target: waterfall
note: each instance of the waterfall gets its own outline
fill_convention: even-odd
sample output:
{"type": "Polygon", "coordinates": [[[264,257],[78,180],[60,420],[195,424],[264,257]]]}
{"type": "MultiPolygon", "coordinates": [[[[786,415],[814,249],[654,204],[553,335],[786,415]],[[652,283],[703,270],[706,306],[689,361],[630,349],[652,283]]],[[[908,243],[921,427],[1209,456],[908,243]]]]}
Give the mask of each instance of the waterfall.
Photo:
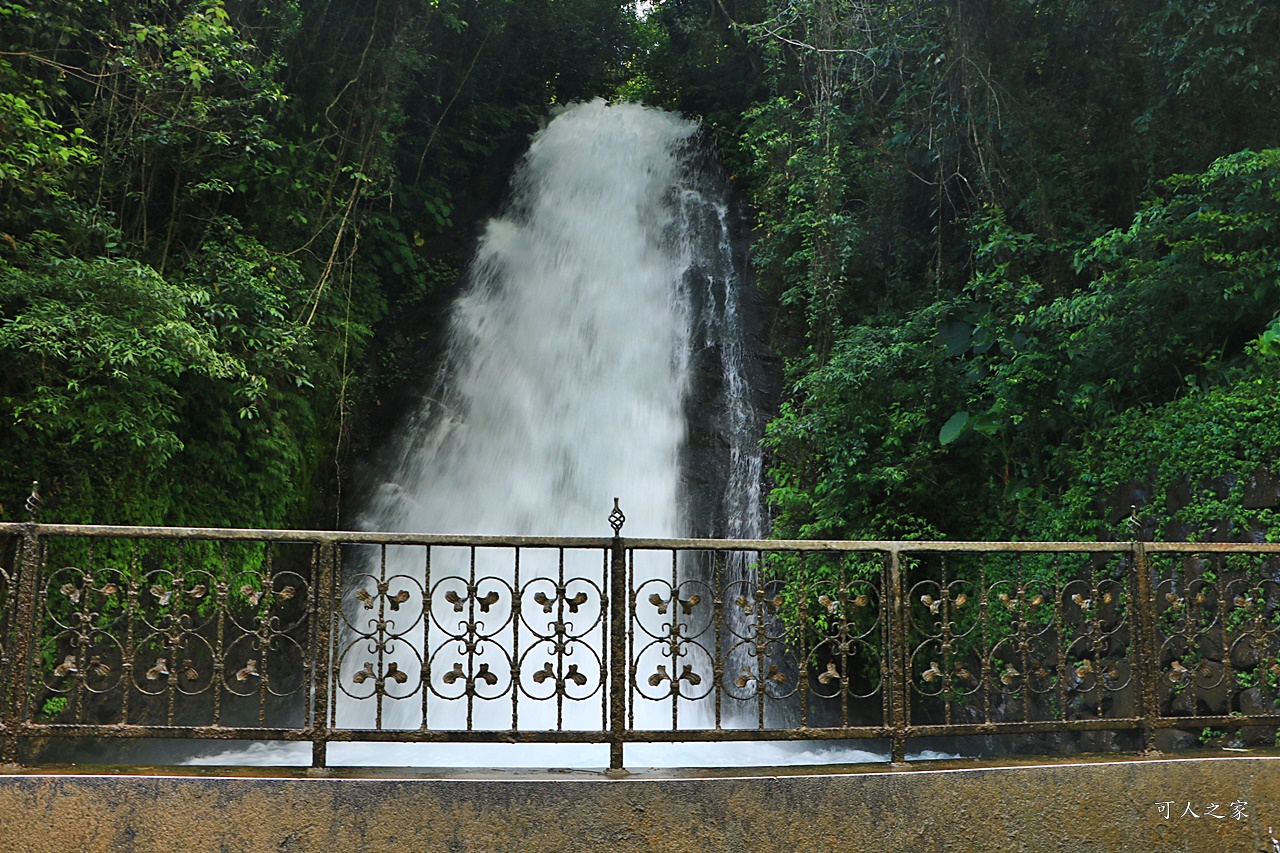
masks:
{"type": "MultiPolygon", "coordinates": [[[[367,530],[461,534],[603,536],[613,496],[623,499],[627,535],[653,538],[691,535],[754,538],[765,533],[761,512],[760,417],[753,402],[739,278],[735,265],[725,182],[697,144],[697,125],[669,112],[597,100],[564,109],[535,137],[513,180],[509,205],[483,232],[462,294],[453,305],[441,372],[378,466],[357,526],[367,530]]],[[[364,591],[368,601],[378,574],[411,578],[428,589],[432,617],[455,629],[441,595],[465,598],[468,573],[511,591],[559,567],[523,550],[517,581],[508,555],[431,552],[431,582],[425,584],[421,550],[371,548],[345,555],[350,619],[365,618],[354,598],[364,591]]],[[[602,766],[608,753],[602,745],[524,745],[521,758],[502,745],[332,744],[328,753],[333,764],[602,766]]],[[[384,728],[415,728],[427,712],[431,729],[509,729],[511,703],[450,699],[445,667],[432,668],[430,701],[395,701],[395,683],[377,720],[384,728]]],[[[812,763],[829,757],[789,746],[700,744],[711,764],[812,763]]],[[[397,657],[408,697],[434,653],[455,654],[456,639],[397,657]]],[[[337,696],[337,723],[344,728],[373,728],[376,702],[337,696]]],[[[342,666],[338,689],[348,692],[370,650],[348,636],[338,640],[342,666]]],[[[554,701],[521,704],[520,728],[553,728],[558,724],[554,701]]],[[[670,746],[637,744],[627,750],[643,764],[681,764],[670,746]]],[[[253,747],[209,762],[277,763],[284,748],[253,747]]],[[[566,565],[566,575],[604,578],[598,550],[591,564],[566,565]]],[[[599,705],[593,716],[564,716],[563,728],[599,729],[599,705]]],[[[499,627],[511,615],[500,604],[486,618],[499,627]]],[[[636,559],[634,584],[643,585],[646,562],[636,559]]],[[[401,611],[395,615],[408,625],[425,614],[401,611]]],[[[494,658],[493,673],[510,665],[494,658]]]]}
{"type": "Polygon", "coordinates": [[[358,525],[363,529],[468,534],[607,535],[606,517],[615,495],[624,499],[629,534],[663,538],[685,532],[680,515],[680,452],[686,436],[684,402],[689,383],[691,295],[685,276],[697,247],[681,228],[680,204],[683,152],[690,146],[697,126],[672,114],[632,105],[596,101],[566,109],[535,137],[517,173],[507,213],[488,222],[473,262],[466,289],[453,308],[443,374],[407,429],[358,525]]]}
{"type": "MultiPolygon", "coordinates": [[[[694,124],[672,113],[597,100],[565,109],[537,135],[516,174],[507,212],[487,223],[462,295],[453,308],[442,372],[395,447],[358,525],[367,530],[500,535],[604,535],[612,496],[624,499],[629,536],[760,535],[758,422],[745,373],[746,357],[723,180],[702,165],[694,124]],[[717,434],[710,451],[689,450],[689,410],[698,410],[701,431],[717,434]],[[685,475],[690,459],[701,458],[701,483],[685,475]],[[700,400],[690,397],[697,370],[700,400]]],[[[510,703],[448,699],[452,689],[435,667],[427,711],[432,728],[507,728],[511,721],[510,703]]],[[[508,620],[513,567],[507,554],[480,554],[474,577],[491,579],[500,600],[487,615],[494,626],[508,620]]],[[[424,650],[421,660],[450,653],[449,631],[465,631],[465,617],[449,614],[437,588],[431,614],[445,622],[441,640],[424,650]]],[[[386,727],[417,727],[424,713],[420,703],[392,701],[380,718],[386,727]]],[[[375,702],[339,700],[339,723],[358,729],[374,724],[375,702]]],[[[432,576],[468,577],[470,554],[434,551],[432,576]]],[[[531,703],[520,710],[522,726],[556,725],[555,703],[531,703]]],[[[385,574],[423,577],[417,555],[391,552],[385,574]]],[[[590,579],[601,571],[588,554],[567,555],[567,575],[590,579]]],[[[521,579],[553,576],[559,567],[522,553],[521,579]]],[[[598,728],[600,715],[570,705],[562,724],[570,728],[598,728]]],[[[476,658],[505,679],[510,666],[498,644],[484,646],[493,656],[476,658]]],[[[367,554],[350,575],[373,589],[377,555],[367,554]]],[[[421,666],[411,660],[398,666],[416,685],[421,666]]],[[[361,664],[359,642],[351,644],[347,668],[361,664]]],[[[445,585],[465,599],[462,580],[445,585]]],[[[644,583],[645,561],[640,560],[636,585],[644,583]]]]}

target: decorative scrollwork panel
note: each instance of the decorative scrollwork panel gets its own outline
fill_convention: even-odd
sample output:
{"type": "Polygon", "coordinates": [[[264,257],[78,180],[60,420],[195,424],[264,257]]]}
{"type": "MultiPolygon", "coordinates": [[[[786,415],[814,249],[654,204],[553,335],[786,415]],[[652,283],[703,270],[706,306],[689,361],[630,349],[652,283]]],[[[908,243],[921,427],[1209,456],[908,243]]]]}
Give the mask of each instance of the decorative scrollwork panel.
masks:
{"type": "Polygon", "coordinates": [[[37,671],[42,688],[27,710],[33,720],[98,725],[267,725],[269,704],[273,705],[272,723],[301,725],[301,711],[267,699],[302,694],[309,680],[308,639],[315,607],[309,579],[314,565],[315,547],[256,542],[73,540],[56,542],[46,557],[39,592],[36,646],[43,650],[37,671]],[[293,723],[274,717],[277,712],[292,717],[293,723]]]}

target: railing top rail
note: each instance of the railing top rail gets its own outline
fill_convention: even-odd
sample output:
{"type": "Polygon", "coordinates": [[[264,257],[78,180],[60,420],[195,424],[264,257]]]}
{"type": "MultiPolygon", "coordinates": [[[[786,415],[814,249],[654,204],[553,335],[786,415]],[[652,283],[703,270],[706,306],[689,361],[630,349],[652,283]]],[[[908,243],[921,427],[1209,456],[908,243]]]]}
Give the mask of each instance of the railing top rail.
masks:
{"type": "MultiPolygon", "coordinates": [[[[181,539],[232,541],[263,541],[322,544],[361,544],[594,549],[608,547],[614,540],[610,537],[577,537],[445,534],[398,532],[135,526],[0,522],[0,535],[34,534],[94,538],[181,539]]],[[[1118,553],[1133,550],[1134,541],[1095,542],[1037,541],[886,540],[820,540],[641,538],[624,537],[626,548],[639,550],[779,551],[925,553],[1001,552],[1018,553],[1118,553]]],[[[1166,542],[1143,542],[1147,553],[1280,553],[1280,543],[1166,542]]]]}
{"type": "Polygon", "coordinates": [[[263,541],[311,544],[367,544],[508,547],[539,547],[598,548],[609,547],[612,537],[567,537],[406,533],[386,532],[174,527],[54,524],[0,523],[0,534],[20,535],[29,531],[40,536],[75,536],[92,538],[178,539],[226,541],[263,541]]]}
{"type": "Polygon", "coordinates": [[[626,548],[640,550],[698,550],[848,552],[896,552],[900,553],[945,552],[1096,552],[1109,553],[1130,551],[1133,543],[1125,542],[1001,542],[927,540],[773,540],[711,539],[658,539],[624,538],[626,548]]]}

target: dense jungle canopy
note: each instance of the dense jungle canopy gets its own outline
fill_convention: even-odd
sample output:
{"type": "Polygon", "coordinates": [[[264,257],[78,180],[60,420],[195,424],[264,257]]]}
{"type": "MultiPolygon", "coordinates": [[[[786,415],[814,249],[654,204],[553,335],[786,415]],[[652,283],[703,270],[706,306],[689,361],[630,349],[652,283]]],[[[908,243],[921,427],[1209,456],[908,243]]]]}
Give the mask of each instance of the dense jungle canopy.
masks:
{"type": "Polygon", "coordinates": [[[0,0],[0,520],[19,520],[31,479],[41,480],[50,520],[245,526],[331,525],[354,436],[409,368],[416,319],[444,299],[467,259],[477,220],[494,208],[515,157],[552,105],[600,96],[664,105],[704,121],[754,218],[757,284],[779,304],[771,343],[786,359],[786,398],[767,434],[775,534],[788,537],[1128,538],[1131,503],[1149,536],[1241,539],[1274,531],[1280,432],[1280,7],[1270,0],[661,0],[640,17],[631,3],[584,0],[0,0]]]}

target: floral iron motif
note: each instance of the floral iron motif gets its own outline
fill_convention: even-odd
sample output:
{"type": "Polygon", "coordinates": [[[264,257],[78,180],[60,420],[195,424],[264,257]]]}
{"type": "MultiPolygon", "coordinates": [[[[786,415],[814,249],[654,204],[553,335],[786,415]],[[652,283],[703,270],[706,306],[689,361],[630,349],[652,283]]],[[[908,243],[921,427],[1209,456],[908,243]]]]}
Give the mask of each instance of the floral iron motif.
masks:
{"type": "MultiPolygon", "coordinates": [[[[782,673],[777,665],[770,665],[768,672],[763,679],[784,686],[787,682],[787,677],[782,673]]],[[[742,673],[735,681],[737,688],[745,688],[749,684],[759,680],[756,674],[746,667],[743,667],[742,673]]]]}
{"type": "Polygon", "coordinates": [[[589,679],[580,672],[577,664],[571,664],[563,678],[557,678],[553,666],[550,662],[546,662],[541,670],[536,671],[532,677],[535,682],[540,684],[552,679],[562,690],[566,681],[571,681],[580,687],[585,686],[589,679]]]}
{"type": "MultiPolygon", "coordinates": [[[[64,677],[68,675],[81,675],[74,653],[65,657],[62,663],[57,666],[54,670],[55,677],[64,677]]],[[[101,657],[96,655],[89,660],[86,669],[88,674],[101,676],[105,677],[111,673],[111,667],[101,661],[101,657]]]]}
{"type": "Polygon", "coordinates": [[[489,612],[490,608],[500,600],[499,592],[491,590],[486,596],[477,598],[478,591],[474,585],[468,585],[466,595],[460,596],[453,590],[449,590],[444,597],[446,601],[452,605],[455,612],[462,612],[468,599],[472,599],[479,605],[482,612],[489,612]]]}
{"type": "MultiPolygon", "coordinates": [[[[356,590],[355,597],[361,602],[366,610],[372,610],[377,597],[386,597],[390,608],[394,611],[398,611],[401,605],[409,601],[411,596],[408,590],[401,590],[393,596],[388,596],[389,583],[380,581],[377,585],[377,592],[376,596],[363,589],[356,590]]],[[[292,590],[291,586],[285,589],[292,590]]]]}
{"type": "Polygon", "coordinates": [[[776,594],[771,598],[766,598],[765,590],[756,590],[754,599],[749,599],[741,594],[736,598],[734,603],[746,613],[751,614],[755,613],[759,602],[763,605],[763,609],[773,615],[785,603],[782,595],[776,594]]]}
{"type": "Polygon", "coordinates": [[[681,599],[673,593],[671,599],[663,599],[658,593],[654,593],[649,596],[648,602],[655,607],[659,615],[666,615],[672,604],[677,603],[686,616],[691,615],[694,608],[700,604],[702,600],[701,595],[693,594],[687,599],[681,599]]]}
{"type": "MultiPolygon", "coordinates": [[[[563,600],[571,613],[578,613],[580,606],[588,602],[588,595],[584,592],[579,592],[570,599],[567,595],[567,591],[562,587],[558,587],[556,595],[549,597],[543,592],[539,592],[534,595],[534,601],[542,607],[544,613],[551,613],[557,600],[563,600]]],[[[490,593],[490,596],[494,596],[496,602],[496,593],[490,593]]]]}
{"type": "Polygon", "coordinates": [[[374,679],[378,689],[389,679],[399,684],[407,683],[408,675],[399,669],[397,663],[393,661],[388,664],[385,674],[380,678],[376,675],[373,662],[366,662],[361,670],[353,675],[353,683],[361,684],[370,679],[374,679]]]}
{"type": "Polygon", "coordinates": [[[664,681],[672,681],[674,684],[684,680],[693,686],[699,685],[702,680],[701,676],[695,672],[692,665],[685,664],[679,676],[673,678],[668,672],[666,666],[661,664],[656,666],[656,672],[648,677],[648,684],[653,687],[657,687],[664,681]]]}
{"type": "Polygon", "coordinates": [[[491,672],[489,663],[481,663],[474,677],[468,678],[464,672],[462,663],[455,662],[451,670],[441,678],[447,684],[453,684],[461,680],[466,683],[469,688],[474,686],[475,681],[483,681],[490,686],[496,685],[499,680],[497,675],[491,672]]]}
{"type": "MultiPolygon", "coordinates": [[[[1011,611],[1016,610],[1023,601],[1006,593],[1001,593],[997,599],[1011,611]]],[[[1045,597],[1041,594],[1037,594],[1024,601],[1028,608],[1035,608],[1045,603],[1045,597]]]]}
{"type": "MultiPolygon", "coordinates": [[[[840,600],[824,593],[818,597],[818,602],[829,614],[836,615],[840,609],[840,600]]],[[[849,605],[856,610],[865,607],[869,604],[869,598],[867,594],[862,593],[849,600],[849,605]]]]}
{"type": "MultiPolygon", "coordinates": [[[[948,599],[944,598],[934,599],[930,594],[924,594],[920,596],[920,602],[934,614],[938,614],[942,603],[948,599]]],[[[968,595],[961,593],[954,598],[950,600],[950,604],[957,609],[964,607],[968,600],[968,595]]]]}

